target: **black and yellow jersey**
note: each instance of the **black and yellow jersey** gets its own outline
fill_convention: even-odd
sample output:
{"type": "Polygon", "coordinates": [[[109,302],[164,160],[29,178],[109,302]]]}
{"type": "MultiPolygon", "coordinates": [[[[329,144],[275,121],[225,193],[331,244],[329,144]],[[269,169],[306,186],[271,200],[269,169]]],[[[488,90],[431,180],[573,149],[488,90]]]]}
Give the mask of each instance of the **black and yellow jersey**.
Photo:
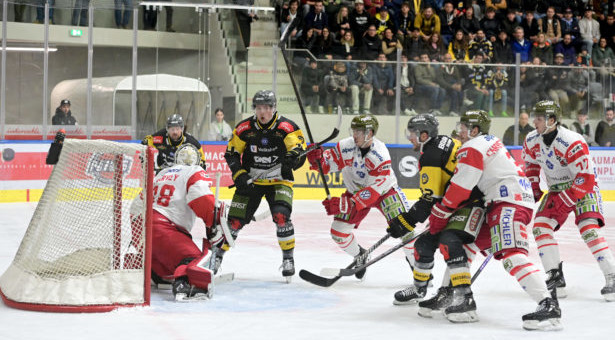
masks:
{"type": "Polygon", "coordinates": [[[197,139],[188,133],[183,133],[181,138],[177,141],[172,141],[167,132],[166,128],[160,130],[153,134],[147,136],[142,140],[142,144],[145,145],[156,148],[158,151],[158,155],[156,161],[157,168],[165,168],[175,164],[175,153],[179,147],[186,143],[194,145],[199,151],[202,165],[205,161],[205,157],[201,147],[201,145],[197,139]]]}
{"type": "MultiPolygon", "coordinates": [[[[272,171],[270,169],[281,163],[288,151],[294,149],[305,150],[306,146],[305,140],[302,132],[294,122],[275,113],[268,126],[262,126],[254,116],[243,120],[238,123],[227,146],[225,157],[234,178],[246,171],[254,180],[254,184],[267,185],[283,183],[292,186],[293,177],[292,172],[284,173],[279,169],[272,171]]],[[[295,168],[301,167],[305,161],[304,156],[295,168]]]]}
{"type": "Polygon", "coordinates": [[[431,139],[423,145],[421,156],[419,158],[419,187],[421,191],[421,196],[417,202],[411,207],[409,212],[404,214],[405,219],[414,226],[418,223],[424,222],[429,216],[433,205],[442,199],[457,164],[456,157],[457,151],[461,145],[459,141],[444,135],[440,135],[431,139]]]}

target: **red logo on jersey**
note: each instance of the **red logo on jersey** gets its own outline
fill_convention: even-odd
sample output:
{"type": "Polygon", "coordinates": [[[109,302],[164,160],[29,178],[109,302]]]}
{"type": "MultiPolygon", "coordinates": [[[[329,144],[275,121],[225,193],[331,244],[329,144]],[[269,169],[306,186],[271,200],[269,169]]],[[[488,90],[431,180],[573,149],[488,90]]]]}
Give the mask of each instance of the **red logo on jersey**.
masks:
{"type": "Polygon", "coordinates": [[[371,170],[375,168],[373,167],[375,167],[373,162],[369,159],[365,159],[365,165],[368,170],[371,170]]]}
{"type": "Polygon", "coordinates": [[[290,133],[294,131],[293,125],[288,122],[282,122],[277,126],[281,129],[288,133],[290,133]]]}
{"type": "Polygon", "coordinates": [[[237,126],[236,130],[236,134],[238,135],[247,130],[250,128],[250,124],[249,121],[247,121],[237,126]]]}
{"type": "Polygon", "coordinates": [[[153,136],[153,143],[156,144],[162,144],[164,139],[163,138],[162,136],[153,136]]]}
{"type": "Polygon", "coordinates": [[[494,144],[490,146],[486,153],[486,156],[490,156],[496,153],[502,148],[504,147],[503,142],[502,144],[499,140],[494,143],[494,144]]]}

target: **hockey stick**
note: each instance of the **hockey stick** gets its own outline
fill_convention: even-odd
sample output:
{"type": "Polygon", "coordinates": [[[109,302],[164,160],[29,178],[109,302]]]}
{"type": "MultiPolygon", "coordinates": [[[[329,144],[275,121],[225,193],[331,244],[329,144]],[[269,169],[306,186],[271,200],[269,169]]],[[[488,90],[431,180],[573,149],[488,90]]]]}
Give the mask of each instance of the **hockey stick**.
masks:
{"type": "Polygon", "coordinates": [[[413,241],[425,233],[430,231],[428,228],[420,233],[408,239],[403,240],[397,245],[389,249],[378,256],[372,259],[366,263],[360,266],[351,268],[345,268],[341,269],[337,268],[323,269],[332,275],[345,276],[350,276],[364,269],[381,260],[399,249],[403,247],[407,244],[413,241]]]}
{"type": "Polygon", "coordinates": [[[493,256],[493,253],[489,253],[489,254],[485,259],[477,270],[474,274],[471,279],[471,283],[472,285],[484,269],[490,260],[493,256]]]}
{"type": "MultiPolygon", "coordinates": [[[[310,143],[315,143],[309,127],[306,114],[298,88],[293,74],[291,65],[286,52],[285,43],[288,37],[289,28],[287,27],[282,36],[279,43],[282,53],[283,58],[286,66],[288,70],[288,74],[295,94],[296,96],[300,111],[310,143]]],[[[326,193],[327,199],[331,198],[330,190],[329,189],[324,172],[322,168],[322,164],[318,161],[318,170],[326,193]]],[[[340,113],[340,109],[338,106],[338,116],[340,113]]],[[[296,17],[293,21],[298,19],[296,17]]]]}
{"type": "MultiPolygon", "coordinates": [[[[312,273],[306,270],[302,270],[299,272],[299,276],[306,281],[322,287],[328,287],[338,281],[342,276],[338,275],[332,278],[327,278],[312,273]]],[[[361,254],[361,259],[367,258],[372,252],[390,238],[390,234],[386,234],[373,245],[362,255],[361,254]]],[[[351,264],[346,267],[346,269],[352,268],[356,265],[357,259],[355,259],[351,264]]]]}

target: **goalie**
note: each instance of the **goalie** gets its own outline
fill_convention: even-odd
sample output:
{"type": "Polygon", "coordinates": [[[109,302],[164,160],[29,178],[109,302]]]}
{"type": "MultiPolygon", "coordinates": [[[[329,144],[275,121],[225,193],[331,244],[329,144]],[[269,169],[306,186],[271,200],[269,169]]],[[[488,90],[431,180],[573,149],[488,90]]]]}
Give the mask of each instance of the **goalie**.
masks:
{"type": "MultiPolygon", "coordinates": [[[[212,296],[210,286],[214,274],[210,266],[211,258],[211,252],[207,249],[200,250],[192,240],[190,233],[197,216],[204,221],[210,236],[213,227],[220,224],[220,216],[223,206],[216,210],[214,196],[210,189],[211,181],[207,174],[199,165],[200,159],[198,149],[191,144],[183,144],[175,154],[175,165],[161,170],[154,179],[153,197],[153,231],[152,270],[154,274],[166,280],[173,280],[173,291],[176,301],[199,300],[212,296]]],[[[210,238],[212,244],[224,242],[224,238],[220,232],[218,236],[210,238]]]]}

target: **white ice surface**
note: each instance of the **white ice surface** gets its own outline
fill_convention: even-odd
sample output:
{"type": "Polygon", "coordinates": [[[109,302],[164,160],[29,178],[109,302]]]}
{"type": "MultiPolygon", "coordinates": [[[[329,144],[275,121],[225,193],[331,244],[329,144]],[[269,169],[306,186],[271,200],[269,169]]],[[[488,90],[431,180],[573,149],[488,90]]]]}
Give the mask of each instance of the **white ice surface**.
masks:
{"type": "MultiPolygon", "coordinates": [[[[217,286],[213,300],[191,303],[173,303],[170,291],[153,291],[151,307],[120,309],[110,313],[82,314],[41,313],[12,309],[0,302],[0,339],[148,339],[269,339],[371,339],[538,339],[615,339],[615,303],[605,303],[599,292],[604,284],[604,278],[570,218],[556,236],[560,243],[569,296],[561,301],[563,330],[558,332],[531,332],[521,329],[521,315],[535,310],[535,303],[504,270],[499,262],[492,260],[473,287],[480,322],[471,324],[452,324],[441,316],[426,320],[417,315],[417,306],[393,306],[393,293],[410,283],[410,271],[400,251],[369,268],[364,283],[351,277],[343,278],[329,288],[321,288],[303,281],[296,275],[291,284],[284,283],[278,268],[281,263],[281,256],[272,222],[267,220],[247,225],[239,235],[236,248],[227,253],[220,271],[236,273],[235,281],[217,286]]],[[[322,267],[345,267],[352,259],[338,249],[329,236],[330,219],[318,201],[295,201],[293,217],[296,233],[295,259],[297,270],[306,269],[318,274],[322,267]]],[[[0,273],[4,272],[12,260],[36,205],[32,204],[0,204],[0,273]]],[[[362,246],[369,247],[385,233],[384,218],[373,210],[355,233],[362,246]]],[[[601,229],[611,246],[615,246],[615,203],[607,203],[607,227],[601,229]]],[[[436,286],[440,283],[444,267],[441,257],[437,257],[434,271],[436,286]]],[[[533,241],[531,258],[539,263],[533,241]]],[[[389,240],[380,249],[391,247],[397,241],[389,240]]],[[[472,270],[484,259],[479,255],[472,270]]]]}

